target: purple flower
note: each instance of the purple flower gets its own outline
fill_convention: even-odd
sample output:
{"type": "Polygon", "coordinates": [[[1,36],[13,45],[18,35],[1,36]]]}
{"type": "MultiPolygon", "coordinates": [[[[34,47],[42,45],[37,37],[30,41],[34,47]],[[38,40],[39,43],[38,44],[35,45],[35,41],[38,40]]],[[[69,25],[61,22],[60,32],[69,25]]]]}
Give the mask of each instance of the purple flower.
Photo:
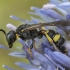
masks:
{"type": "Polygon", "coordinates": [[[2,67],[8,70],[15,70],[15,69],[5,65],[2,65],[2,67]]]}
{"type": "Polygon", "coordinates": [[[40,9],[40,12],[56,20],[60,20],[64,19],[63,16],[62,16],[55,11],[54,10],[50,10],[40,9]]]}
{"type": "Polygon", "coordinates": [[[52,60],[66,68],[70,69],[70,58],[67,56],[59,52],[53,52],[50,50],[46,48],[47,49],[44,49],[45,54],[49,56],[52,60]]]}
{"type": "MultiPolygon", "coordinates": [[[[59,53],[56,49],[55,51],[54,45],[53,47],[48,41],[46,37],[44,35],[42,39],[39,39],[35,38],[35,45],[38,51],[39,49],[40,53],[33,48],[32,50],[31,48],[31,52],[28,52],[28,49],[32,43],[32,40],[29,40],[25,41],[20,38],[16,39],[19,41],[17,42],[22,44],[22,48],[18,48],[20,47],[16,48],[19,50],[23,50],[21,52],[16,50],[11,49],[11,50],[8,48],[2,45],[0,45],[0,49],[1,48],[12,51],[12,52],[7,55],[17,57],[24,58],[24,60],[27,56],[27,58],[30,63],[28,64],[25,63],[20,61],[21,62],[15,62],[16,65],[27,70],[57,70],[55,69],[60,70],[58,69],[63,70],[70,70],[70,47],[69,49],[70,45],[70,41],[69,41],[70,39],[69,40],[70,35],[70,26],[63,27],[55,26],[53,27],[47,26],[44,28],[48,29],[52,29],[54,30],[64,37],[66,40],[66,43],[64,43],[65,46],[68,50],[68,56],[64,54],[59,51],[59,53]],[[69,39],[68,42],[67,39],[68,39],[69,39]]],[[[34,11],[32,12],[28,12],[31,16],[29,17],[31,17],[31,21],[22,19],[22,18],[17,17],[13,15],[10,16],[10,18],[17,20],[18,20],[25,23],[26,24],[37,24],[41,22],[41,23],[44,22],[49,22],[63,20],[69,20],[70,18],[70,2],[67,0],[50,0],[50,2],[44,5],[43,4],[43,8],[40,8],[32,6],[31,9],[32,10],[34,11]],[[31,15],[34,15],[41,17],[40,18],[36,18],[31,15]]],[[[7,24],[7,26],[6,26],[9,30],[13,30],[16,31],[16,27],[15,26],[11,24],[7,24]]],[[[8,70],[14,70],[8,66],[4,65],[2,66],[8,70]]]]}

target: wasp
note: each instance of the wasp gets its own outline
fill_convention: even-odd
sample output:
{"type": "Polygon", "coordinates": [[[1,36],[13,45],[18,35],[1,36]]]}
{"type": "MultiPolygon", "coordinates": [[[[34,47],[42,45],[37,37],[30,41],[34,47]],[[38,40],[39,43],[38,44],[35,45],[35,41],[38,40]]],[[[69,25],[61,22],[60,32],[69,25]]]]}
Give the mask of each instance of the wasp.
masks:
{"type": "MultiPolygon", "coordinates": [[[[9,46],[9,48],[12,48],[14,42],[16,41],[17,37],[17,36],[23,40],[25,41],[31,39],[32,41],[32,43],[30,47],[29,46],[30,51],[33,47],[34,41],[35,43],[34,39],[37,38],[41,39],[44,35],[52,45],[53,43],[62,53],[66,53],[66,49],[63,45],[65,41],[65,39],[58,33],[53,30],[50,30],[42,29],[42,27],[47,26],[61,26],[59,27],[66,26],[70,26],[70,21],[68,20],[59,20],[61,21],[57,21],[45,23],[33,24],[23,24],[17,27],[16,31],[11,30],[6,34],[5,30],[1,29],[0,30],[1,31],[6,35],[6,40],[9,46]],[[37,30],[37,28],[38,28],[38,29],[37,30]]],[[[35,47],[35,49],[36,49],[36,48],[35,47]]]]}

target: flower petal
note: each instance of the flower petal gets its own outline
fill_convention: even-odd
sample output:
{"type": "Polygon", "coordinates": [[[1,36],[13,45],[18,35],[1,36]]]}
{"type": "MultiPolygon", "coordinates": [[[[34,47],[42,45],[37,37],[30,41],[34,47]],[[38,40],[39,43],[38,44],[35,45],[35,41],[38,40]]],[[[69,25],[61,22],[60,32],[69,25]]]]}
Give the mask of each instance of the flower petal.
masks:
{"type": "Polygon", "coordinates": [[[40,23],[41,21],[42,23],[42,20],[37,18],[35,18],[31,16],[29,16],[33,19],[31,21],[36,24],[40,23]]]}
{"type": "Polygon", "coordinates": [[[47,70],[56,70],[54,69],[50,66],[48,66],[47,70]]]}
{"type": "Polygon", "coordinates": [[[66,13],[70,13],[70,9],[68,8],[58,6],[61,8],[66,11],[68,12],[66,13]]]}
{"type": "Polygon", "coordinates": [[[17,20],[22,20],[22,19],[16,16],[12,15],[10,15],[10,18],[17,20]]]}
{"type": "Polygon", "coordinates": [[[68,2],[70,0],[62,0],[62,2],[68,2]]]}
{"type": "Polygon", "coordinates": [[[49,65],[55,69],[55,67],[48,59],[47,60],[45,56],[37,52],[34,53],[33,51],[33,57],[34,57],[40,61],[43,68],[46,69],[48,65],[49,65]]]}
{"type": "Polygon", "coordinates": [[[66,41],[64,45],[69,52],[70,50],[70,41],[66,41]]]}
{"type": "Polygon", "coordinates": [[[70,20],[70,14],[67,14],[66,17],[67,20],[70,20]]]}
{"type": "Polygon", "coordinates": [[[62,20],[63,18],[64,17],[60,15],[60,14],[53,10],[49,10],[41,9],[40,12],[54,19],[62,20]]]}
{"type": "Polygon", "coordinates": [[[62,2],[58,0],[50,0],[50,3],[57,5],[61,4],[62,2]]]}
{"type": "Polygon", "coordinates": [[[18,40],[24,47],[28,48],[27,44],[24,42],[26,41],[24,41],[20,38],[18,38],[18,40]]]}
{"type": "Polygon", "coordinates": [[[62,70],[65,70],[62,66],[58,64],[49,57],[49,55],[45,54],[44,54],[47,58],[48,60],[49,58],[49,62],[50,61],[56,66],[62,70]]]}
{"type": "Polygon", "coordinates": [[[70,35],[70,26],[67,26],[66,29],[67,33],[69,33],[70,35]]]}
{"type": "Polygon", "coordinates": [[[61,3],[59,6],[61,7],[70,8],[70,2],[64,2],[66,3],[61,3]]]}
{"type": "Polygon", "coordinates": [[[46,22],[50,22],[54,20],[53,19],[41,13],[40,12],[39,10],[41,9],[36,7],[32,7],[31,6],[32,10],[35,10],[33,11],[39,15],[37,16],[39,16],[46,22]],[[49,21],[49,20],[50,20],[51,21],[49,21]]]}
{"type": "Polygon", "coordinates": [[[2,67],[7,69],[8,70],[16,70],[13,68],[8,67],[10,66],[3,65],[2,66],[2,67]]]}
{"type": "Polygon", "coordinates": [[[12,25],[14,24],[9,23],[5,26],[10,30],[12,30],[16,31],[16,26],[12,25]]]}
{"type": "Polygon", "coordinates": [[[45,48],[49,48],[50,50],[54,51],[54,47],[45,42],[44,42],[41,44],[42,46],[43,51],[45,48]]]}
{"type": "Polygon", "coordinates": [[[32,40],[27,40],[28,47],[29,46],[32,44],[32,40]]]}
{"type": "Polygon", "coordinates": [[[27,70],[30,69],[36,69],[38,68],[30,64],[28,64],[21,62],[16,62],[15,64],[22,68],[27,69],[27,70]]]}
{"type": "Polygon", "coordinates": [[[13,15],[11,15],[10,18],[17,20],[19,20],[25,23],[26,24],[33,24],[31,21],[22,19],[13,15]]]}
{"type": "Polygon", "coordinates": [[[8,55],[16,57],[25,58],[26,58],[26,54],[21,52],[12,52],[8,54],[8,55]]]}
{"type": "Polygon", "coordinates": [[[66,33],[61,29],[59,28],[57,28],[56,31],[57,32],[63,36],[65,36],[66,33]]]}
{"type": "Polygon", "coordinates": [[[51,59],[52,57],[52,60],[61,65],[65,67],[66,68],[70,69],[70,58],[64,54],[63,54],[59,52],[53,52],[50,50],[46,48],[44,51],[46,55],[47,54],[51,59]]]}
{"type": "Polygon", "coordinates": [[[70,69],[70,58],[67,56],[59,52],[54,52],[55,56],[59,59],[57,59],[58,63],[59,63],[65,67],[70,69]]]}
{"type": "Polygon", "coordinates": [[[0,48],[2,48],[8,50],[9,50],[9,48],[0,44],[0,48]]]}
{"type": "MultiPolygon", "coordinates": [[[[63,15],[66,16],[68,13],[67,11],[58,6],[55,8],[55,9],[63,15]]],[[[63,18],[67,19],[65,17],[63,18]]]]}
{"type": "Polygon", "coordinates": [[[68,57],[70,57],[70,51],[68,51],[68,57]]]}
{"type": "Polygon", "coordinates": [[[49,3],[44,5],[43,4],[43,9],[47,9],[45,10],[51,9],[56,7],[56,5],[49,3]]]}

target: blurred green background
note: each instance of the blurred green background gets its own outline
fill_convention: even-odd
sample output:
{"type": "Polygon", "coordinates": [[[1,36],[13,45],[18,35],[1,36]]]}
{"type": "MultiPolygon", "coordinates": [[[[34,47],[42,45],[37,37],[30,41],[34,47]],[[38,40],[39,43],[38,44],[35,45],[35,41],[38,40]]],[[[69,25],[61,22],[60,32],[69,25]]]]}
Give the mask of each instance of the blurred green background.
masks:
{"type": "MultiPolygon", "coordinates": [[[[24,19],[29,19],[30,21],[30,14],[29,16],[28,11],[30,11],[30,7],[33,6],[41,7],[49,1],[47,0],[0,0],[0,28],[4,29],[4,31],[5,29],[7,33],[8,31],[7,27],[6,29],[6,24],[9,23],[11,23],[17,26],[21,24],[21,22],[19,21],[14,20],[9,17],[10,15],[14,15],[24,19]]],[[[17,57],[8,56],[8,53],[12,51],[10,51],[2,49],[0,49],[0,70],[4,70],[6,69],[2,68],[3,63],[4,64],[9,66],[13,68],[15,68],[19,70],[23,70],[22,69],[15,65],[14,62],[20,61],[25,62],[29,62],[27,60],[16,58],[17,57]]],[[[0,33],[0,44],[2,44],[6,46],[8,46],[6,41],[5,38],[4,34],[1,32],[0,33]]],[[[14,50],[14,47],[20,45],[18,46],[22,46],[20,44],[16,42],[17,43],[15,43],[13,48],[14,50]]]]}

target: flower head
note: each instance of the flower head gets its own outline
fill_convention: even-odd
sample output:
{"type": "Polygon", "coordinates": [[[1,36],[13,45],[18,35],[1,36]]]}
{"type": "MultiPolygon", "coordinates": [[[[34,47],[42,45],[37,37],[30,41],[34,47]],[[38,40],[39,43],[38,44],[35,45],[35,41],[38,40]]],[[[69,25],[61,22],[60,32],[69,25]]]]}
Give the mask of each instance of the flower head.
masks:
{"type": "MultiPolygon", "coordinates": [[[[66,40],[70,37],[69,32],[70,34],[70,28],[69,28],[70,26],[61,27],[59,26],[45,26],[45,29],[52,29],[56,31],[54,32],[57,32],[64,37],[66,41],[65,46],[66,46],[68,50],[67,53],[68,51],[68,56],[64,54],[59,51],[59,52],[56,50],[55,50],[54,46],[53,46],[50,44],[45,36],[41,39],[37,39],[36,37],[35,46],[38,48],[36,49],[41,51],[39,52],[34,49],[35,48],[31,49],[30,53],[28,50],[31,44],[32,44],[32,40],[29,40],[25,41],[18,37],[17,40],[19,41],[17,42],[22,44],[22,48],[21,49],[17,48],[20,50],[22,50],[22,52],[16,50],[12,50],[12,49],[10,50],[14,52],[9,53],[10,56],[21,57],[19,58],[24,58],[28,57],[27,58],[30,63],[31,64],[27,64],[23,62],[15,62],[16,65],[27,70],[57,70],[55,69],[59,70],[58,69],[64,70],[66,69],[70,70],[70,51],[69,49],[70,45],[69,43],[70,41],[68,41],[66,40]]],[[[63,1],[57,0],[50,0],[50,3],[48,3],[44,5],[43,4],[43,8],[40,8],[32,6],[31,9],[32,10],[35,12],[28,12],[29,14],[38,16],[41,18],[36,18],[32,16],[29,16],[33,19],[31,21],[22,19],[13,15],[10,16],[10,18],[12,18],[16,20],[20,20],[20,21],[25,23],[26,24],[37,24],[41,22],[50,22],[64,20],[69,20],[70,18],[70,9],[69,11],[70,6],[70,2],[67,0],[61,0],[63,1]]],[[[13,30],[16,31],[17,27],[15,27],[15,26],[11,24],[7,24],[7,26],[6,26],[9,30],[13,30]]],[[[8,70],[13,70],[13,69],[7,66],[4,65],[2,66],[8,70]]],[[[8,49],[9,51],[9,49],[2,45],[0,45],[0,48],[8,49]]]]}

